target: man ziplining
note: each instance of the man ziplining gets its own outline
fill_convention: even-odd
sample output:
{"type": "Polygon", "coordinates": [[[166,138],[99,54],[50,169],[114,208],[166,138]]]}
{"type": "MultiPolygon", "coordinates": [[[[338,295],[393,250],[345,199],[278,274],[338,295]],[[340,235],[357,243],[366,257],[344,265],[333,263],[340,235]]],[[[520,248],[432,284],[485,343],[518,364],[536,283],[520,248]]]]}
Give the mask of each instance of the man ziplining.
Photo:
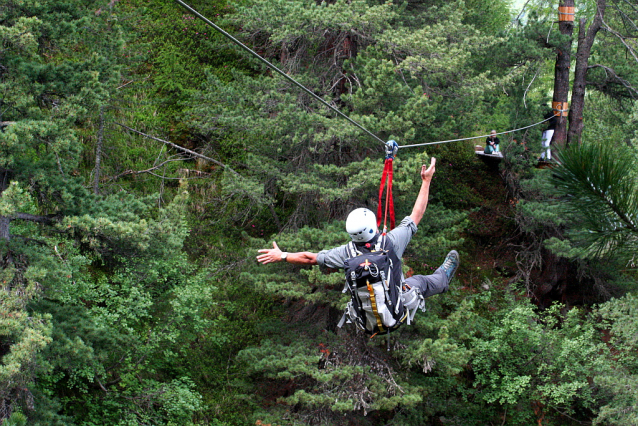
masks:
{"type": "Polygon", "coordinates": [[[379,232],[376,218],[373,212],[364,208],[358,208],[351,212],[346,221],[346,229],[353,242],[317,253],[307,252],[288,253],[281,250],[274,241],[272,249],[260,249],[257,258],[258,263],[265,264],[283,261],[299,265],[318,265],[323,268],[346,269],[347,281],[352,297],[340,326],[348,319],[370,334],[382,334],[391,332],[405,321],[409,323],[418,307],[424,308],[423,299],[447,291],[451,280],[459,265],[459,256],[455,250],[450,251],[441,266],[432,275],[414,275],[406,279],[403,275],[400,260],[425,212],[428,203],[430,183],[435,171],[436,158],[432,158],[430,166],[423,165],[420,173],[422,183],[411,214],[405,217],[398,226],[385,235],[379,232]],[[388,271],[384,272],[385,267],[376,268],[374,261],[374,253],[387,252],[388,271]],[[383,278],[383,282],[375,286],[374,281],[378,274],[383,278]],[[357,283],[363,276],[367,276],[363,284],[357,283]],[[371,269],[372,273],[366,272],[371,269]]]}

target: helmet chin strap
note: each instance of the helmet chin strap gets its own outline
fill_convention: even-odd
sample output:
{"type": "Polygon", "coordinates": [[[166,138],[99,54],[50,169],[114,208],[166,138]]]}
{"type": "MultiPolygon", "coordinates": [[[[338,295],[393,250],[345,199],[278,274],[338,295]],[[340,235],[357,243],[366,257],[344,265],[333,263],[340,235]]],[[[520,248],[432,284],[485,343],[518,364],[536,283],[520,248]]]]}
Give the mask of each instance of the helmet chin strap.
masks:
{"type": "Polygon", "coordinates": [[[377,230],[377,231],[373,237],[367,241],[363,242],[356,243],[356,244],[363,245],[374,245],[379,238],[382,234],[377,230]]]}

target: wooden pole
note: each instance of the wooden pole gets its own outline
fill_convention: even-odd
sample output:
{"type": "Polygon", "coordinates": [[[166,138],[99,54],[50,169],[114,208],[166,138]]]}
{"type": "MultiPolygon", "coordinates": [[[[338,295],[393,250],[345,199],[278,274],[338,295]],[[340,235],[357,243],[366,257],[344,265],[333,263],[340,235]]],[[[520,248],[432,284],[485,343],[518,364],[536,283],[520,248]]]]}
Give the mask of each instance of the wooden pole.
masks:
{"type": "Polygon", "coordinates": [[[570,69],[572,39],[574,24],[574,0],[560,0],[559,5],[559,31],[563,35],[569,38],[557,47],[557,55],[555,67],[555,78],[553,100],[554,113],[557,117],[557,122],[553,137],[552,143],[562,147],[566,144],[567,136],[567,115],[568,97],[570,85],[569,77],[570,69]],[[560,105],[560,109],[556,108],[560,105]]]}

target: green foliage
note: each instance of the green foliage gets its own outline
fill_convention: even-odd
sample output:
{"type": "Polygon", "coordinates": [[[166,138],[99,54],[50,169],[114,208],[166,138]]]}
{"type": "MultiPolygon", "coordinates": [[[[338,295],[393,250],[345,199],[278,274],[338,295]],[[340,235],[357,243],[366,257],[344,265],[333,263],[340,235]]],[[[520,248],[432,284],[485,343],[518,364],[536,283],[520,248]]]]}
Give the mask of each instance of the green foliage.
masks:
{"type": "Polygon", "coordinates": [[[313,339],[309,340],[298,338],[288,344],[277,344],[267,341],[262,341],[260,347],[244,350],[240,355],[240,359],[252,366],[250,372],[279,380],[293,380],[298,383],[309,382],[290,396],[281,399],[287,406],[298,406],[296,416],[306,417],[311,414],[324,418],[334,418],[342,413],[359,412],[365,415],[372,410],[390,410],[400,404],[409,407],[421,401],[418,389],[404,382],[397,382],[398,378],[392,368],[374,355],[375,350],[371,349],[367,355],[360,352],[363,348],[350,339],[328,334],[331,341],[328,345],[313,339]]]}
{"type": "Polygon", "coordinates": [[[23,17],[25,16],[17,18],[19,19],[12,25],[8,26],[0,26],[0,37],[3,41],[3,44],[16,51],[34,55],[37,49],[37,44],[36,39],[37,35],[36,31],[40,21],[35,17],[23,17]]]}
{"type": "MultiPolygon", "coordinates": [[[[609,7],[605,9],[604,20],[605,24],[603,28],[608,27],[610,31],[601,31],[597,34],[589,62],[590,65],[600,64],[606,67],[594,67],[587,72],[588,87],[593,91],[603,94],[606,101],[617,105],[621,111],[628,109],[635,103],[635,95],[638,84],[638,76],[635,65],[636,64],[635,47],[618,40],[625,34],[630,33],[636,30],[627,28],[628,22],[633,27],[638,18],[638,14],[633,5],[624,4],[619,7],[609,7]],[[628,61],[628,57],[634,58],[628,61]],[[614,71],[610,74],[609,69],[614,71]]],[[[587,8],[583,8],[588,20],[597,12],[593,4],[589,4],[587,8]]]]}
{"type": "Polygon", "coordinates": [[[631,142],[636,130],[636,119],[635,114],[632,114],[632,108],[624,105],[616,100],[611,100],[605,96],[596,92],[587,94],[586,103],[587,106],[584,111],[584,122],[586,123],[583,133],[583,141],[603,141],[614,146],[627,145],[631,142]]]}
{"type": "MultiPolygon", "coordinates": [[[[194,338],[211,323],[202,315],[210,301],[211,293],[202,276],[195,275],[181,249],[186,236],[185,223],[180,221],[185,199],[177,197],[171,205],[161,211],[157,219],[145,218],[153,245],[139,246],[130,250],[137,253],[137,259],[122,260],[111,270],[94,270],[81,263],[68,277],[85,284],[63,291],[65,283],[55,287],[55,281],[49,282],[48,298],[33,304],[33,310],[52,313],[54,325],[54,343],[47,348],[42,361],[51,371],[40,385],[47,393],[66,388],[65,406],[73,409],[76,417],[94,425],[111,417],[115,424],[135,424],[147,422],[170,424],[183,424],[202,408],[199,395],[188,376],[172,378],[170,364],[180,357],[180,342],[194,338]]],[[[66,264],[72,253],[65,250],[58,252],[60,260],[66,264]]]]}
{"type": "Polygon", "coordinates": [[[598,313],[603,320],[603,332],[610,336],[609,343],[613,351],[615,361],[614,368],[595,378],[595,383],[601,387],[603,402],[594,423],[602,425],[606,424],[629,425],[635,423],[637,419],[637,414],[635,408],[638,402],[636,398],[638,386],[638,360],[636,356],[636,348],[638,344],[635,333],[638,304],[635,295],[628,295],[622,298],[613,300],[599,307],[598,313]]]}
{"type": "Polygon", "coordinates": [[[543,404],[573,413],[577,406],[590,407],[594,404],[594,390],[588,381],[586,376],[599,374],[609,367],[600,354],[607,348],[601,342],[597,342],[595,328],[590,324],[583,324],[579,317],[579,310],[570,310],[558,328],[559,307],[548,310],[540,317],[533,313],[532,307],[528,305],[515,308],[501,320],[501,327],[489,336],[477,342],[474,362],[477,386],[485,388],[481,396],[489,403],[498,402],[499,404],[513,406],[524,400],[531,401],[538,400],[543,404]]]}
{"type": "Polygon", "coordinates": [[[465,5],[468,10],[464,22],[474,26],[486,33],[490,34],[506,28],[510,23],[512,18],[510,9],[512,1],[495,1],[473,0],[466,0],[465,5]]]}
{"type": "MultiPolygon", "coordinates": [[[[0,421],[4,425],[96,425],[395,424],[399,425],[452,424],[636,424],[635,298],[631,295],[600,305],[588,316],[582,310],[537,312],[498,276],[478,288],[454,288],[427,303],[428,310],[391,337],[389,353],[384,338],[368,340],[351,329],[335,330],[345,302],[342,274],[291,265],[258,266],[253,257],[274,238],[286,251],[316,251],[346,243],[342,220],[353,207],[376,207],[383,147],[281,79],[173,2],[48,0],[8,0],[0,8],[0,121],[9,123],[0,132],[0,421]],[[124,132],[116,121],[212,157],[231,168],[191,159],[159,142],[124,132]]],[[[396,138],[400,145],[463,137],[527,125],[541,118],[551,84],[551,46],[563,41],[550,27],[556,12],[547,2],[529,3],[535,12],[511,27],[507,1],[409,1],[399,4],[377,1],[214,1],[192,3],[197,9],[383,139],[396,138]]],[[[615,269],[613,261],[600,268],[590,259],[595,252],[624,262],[632,252],[631,226],[617,212],[632,216],[633,150],[622,148],[623,166],[592,152],[587,158],[596,177],[576,173],[557,185],[572,195],[587,177],[608,197],[598,200],[581,185],[584,197],[559,198],[548,172],[533,173],[526,166],[539,146],[537,130],[516,136],[522,145],[504,139],[510,180],[531,178],[516,188],[518,229],[561,255],[582,260],[582,271],[615,269]],[[622,236],[590,250],[591,236],[610,235],[613,223],[623,225],[622,236]],[[605,224],[604,232],[588,235],[589,220],[605,224]]],[[[469,143],[432,147],[428,154],[402,149],[395,161],[394,192],[398,220],[409,213],[420,184],[418,169],[433,156],[439,160],[426,215],[404,257],[405,272],[429,273],[450,248],[469,249],[473,216],[493,196],[478,189],[488,172],[475,159],[469,143]]],[[[591,96],[598,117],[586,111],[588,138],[629,142],[636,138],[633,106],[623,99],[617,111],[600,96],[591,96]]],[[[595,61],[612,63],[624,80],[634,83],[635,69],[607,34],[594,46],[595,61]]],[[[619,86],[596,68],[589,77],[605,94],[620,95],[619,86]]],[[[632,283],[632,276],[615,277],[618,282],[632,283]]],[[[619,23],[614,10],[607,21],[619,23]]]]}
{"type": "Polygon", "coordinates": [[[638,190],[635,184],[636,155],[632,148],[614,147],[606,144],[590,142],[571,147],[560,153],[560,165],[555,171],[553,182],[567,201],[566,206],[580,218],[582,228],[572,230],[573,237],[585,249],[584,256],[604,256],[612,253],[617,256],[623,251],[629,256],[635,251],[636,229],[632,218],[636,216],[636,197],[638,190]]]}
{"type": "Polygon", "coordinates": [[[38,356],[51,341],[51,319],[50,315],[35,314],[31,315],[16,305],[23,305],[28,298],[33,298],[33,284],[23,295],[21,291],[11,290],[4,281],[2,292],[0,315],[0,336],[2,340],[3,354],[0,369],[0,396],[10,403],[6,405],[12,406],[16,403],[28,403],[29,394],[27,387],[31,386],[35,374],[46,372],[38,362],[38,356]]]}
{"type": "Polygon", "coordinates": [[[8,426],[26,426],[27,424],[27,418],[25,415],[18,411],[14,412],[13,412],[9,418],[7,418],[3,421],[3,425],[8,426]]]}
{"type": "Polygon", "coordinates": [[[2,9],[2,38],[8,48],[0,52],[3,65],[3,120],[16,121],[0,133],[3,181],[0,212],[3,222],[2,263],[2,400],[9,411],[20,407],[29,424],[189,424],[202,408],[201,397],[188,375],[179,375],[169,367],[181,351],[179,341],[192,339],[210,323],[203,312],[210,303],[210,288],[189,262],[182,248],[189,231],[183,217],[188,195],[180,194],[162,210],[151,209],[155,200],[124,193],[102,196],[89,194],[80,170],[83,147],[82,128],[108,99],[119,79],[118,50],[121,46],[117,24],[94,3],[68,1],[65,5],[47,1],[30,4],[28,16],[18,3],[2,9]]]}
{"type": "MultiPolygon", "coordinates": [[[[406,341],[408,348],[400,355],[403,362],[409,366],[417,366],[426,374],[434,371],[442,377],[457,375],[462,372],[470,360],[472,353],[469,343],[471,338],[478,333],[484,320],[476,311],[477,302],[489,302],[489,293],[477,298],[462,300],[453,312],[445,318],[440,318],[434,313],[421,314],[415,321],[414,329],[409,330],[412,338],[406,341]],[[419,333],[419,338],[414,338],[415,333],[419,333]],[[468,323],[473,325],[468,327],[468,323]]],[[[438,310],[439,306],[433,302],[428,304],[428,310],[438,310]]]]}
{"type": "Polygon", "coordinates": [[[249,29],[255,29],[268,32],[273,43],[295,44],[301,39],[307,39],[306,43],[314,44],[319,43],[324,29],[331,31],[356,31],[364,38],[388,28],[388,22],[397,17],[395,9],[391,2],[371,7],[366,0],[343,1],[339,0],[331,3],[323,2],[319,3],[310,0],[297,2],[255,0],[248,5],[238,8],[236,17],[249,29]]]}

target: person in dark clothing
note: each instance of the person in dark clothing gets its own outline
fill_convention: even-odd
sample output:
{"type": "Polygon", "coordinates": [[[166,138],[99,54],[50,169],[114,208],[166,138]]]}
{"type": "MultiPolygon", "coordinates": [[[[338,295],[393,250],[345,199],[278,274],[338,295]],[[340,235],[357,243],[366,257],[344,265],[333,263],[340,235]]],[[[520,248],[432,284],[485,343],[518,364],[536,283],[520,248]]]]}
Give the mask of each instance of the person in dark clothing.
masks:
{"type": "MultiPolygon", "coordinates": [[[[300,265],[318,265],[322,268],[341,269],[346,268],[346,261],[352,257],[349,253],[349,243],[316,253],[312,252],[297,252],[291,253],[283,252],[274,241],[273,248],[258,250],[257,261],[262,264],[285,262],[300,265]]],[[[432,158],[429,168],[424,164],[421,169],[421,175],[422,183],[410,216],[405,217],[397,227],[387,233],[387,237],[391,242],[395,254],[400,259],[416,231],[428,204],[430,184],[435,171],[435,158],[432,158]]],[[[415,275],[405,278],[401,272],[401,284],[414,289],[420,296],[411,300],[420,305],[420,300],[447,291],[451,280],[460,263],[458,252],[452,249],[448,254],[443,263],[432,275],[415,275]]],[[[376,218],[373,212],[365,208],[358,208],[350,213],[346,221],[346,230],[350,236],[353,243],[365,246],[370,246],[370,242],[377,239],[380,235],[376,218]]],[[[414,309],[409,303],[404,302],[408,309],[414,309]]],[[[399,271],[401,266],[399,261],[399,271]]]]}
{"type": "Polygon", "coordinates": [[[557,118],[552,110],[543,117],[550,120],[547,120],[548,126],[542,133],[542,139],[541,143],[544,150],[541,154],[541,160],[551,161],[551,149],[550,147],[557,122],[557,118]]]}
{"type": "Polygon", "coordinates": [[[486,145],[484,151],[485,154],[496,154],[501,151],[500,150],[500,146],[499,148],[500,141],[498,137],[496,136],[496,132],[495,130],[491,130],[490,134],[487,138],[486,141],[486,145]]]}

